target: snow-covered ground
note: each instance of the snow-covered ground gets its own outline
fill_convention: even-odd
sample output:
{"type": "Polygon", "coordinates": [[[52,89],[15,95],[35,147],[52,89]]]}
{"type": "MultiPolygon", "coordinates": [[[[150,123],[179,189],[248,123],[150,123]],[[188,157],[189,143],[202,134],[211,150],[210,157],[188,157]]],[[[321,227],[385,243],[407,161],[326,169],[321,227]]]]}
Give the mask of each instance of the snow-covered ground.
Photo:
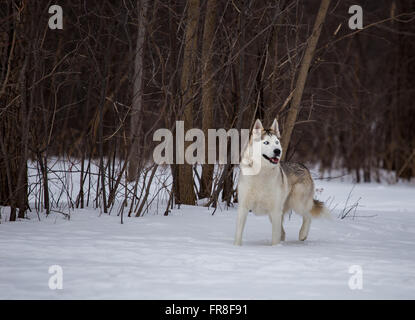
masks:
{"type": "Polygon", "coordinates": [[[123,226],[114,212],[110,217],[92,209],[76,210],[69,221],[56,212],[47,218],[42,215],[39,223],[36,214],[31,213],[31,219],[13,223],[5,222],[4,214],[0,226],[0,299],[262,299],[354,299],[415,298],[415,186],[399,184],[392,186],[377,184],[356,184],[346,207],[352,206],[360,197],[359,207],[344,219],[339,219],[353,184],[318,180],[315,187],[324,189],[318,196],[320,200],[327,200],[332,209],[333,220],[314,220],[307,241],[301,242],[297,239],[301,221],[295,214],[285,221],[287,240],[278,246],[271,246],[271,225],[266,217],[248,216],[243,247],[232,246],[237,208],[213,212],[203,207],[184,207],[174,210],[168,217],[148,214],[140,218],[125,218],[123,226]],[[47,272],[52,264],[62,267],[63,290],[51,290],[48,285],[51,275],[47,272]],[[348,282],[361,276],[362,288],[351,290],[348,282]]]}

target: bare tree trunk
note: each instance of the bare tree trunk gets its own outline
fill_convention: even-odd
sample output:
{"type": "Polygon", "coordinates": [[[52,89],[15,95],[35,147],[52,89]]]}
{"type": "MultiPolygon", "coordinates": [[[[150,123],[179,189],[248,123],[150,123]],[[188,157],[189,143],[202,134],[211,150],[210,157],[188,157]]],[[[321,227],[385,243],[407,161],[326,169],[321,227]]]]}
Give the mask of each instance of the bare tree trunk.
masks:
{"type": "Polygon", "coordinates": [[[268,61],[269,67],[271,73],[269,77],[269,88],[264,97],[265,105],[267,109],[266,114],[271,110],[277,109],[276,107],[277,99],[276,88],[279,70],[278,69],[279,47],[278,45],[280,29],[279,25],[281,24],[282,16],[281,12],[287,5],[286,1],[284,1],[279,3],[275,13],[277,17],[276,20],[275,26],[274,26],[270,36],[269,51],[269,57],[268,61]]]}
{"type": "MultiPolygon", "coordinates": [[[[193,112],[194,96],[195,92],[194,87],[194,77],[197,52],[197,31],[199,15],[199,0],[188,0],[187,19],[185,35],[184,53],[181,80],[182,104],[184,107],[184,129],[186,133],[193,125],[193,112]]],[[[184,204],[195,205],[196,196],[194,190],[194,186],[192,165],[184,163],[179,165],[179,177],[180,199],[180,203],[184,204]]],[[[185,149],[189,144],[190,143],[185,143],[185,149]]]]}
{"type": "Polygon", "coordinates": [[[245,42],[245,20],[246,0],[241,0],[241,11],[239,15],[239,27],[240,31],[239,48],[240,49],[239,56],[238,76],[239,88],[239,107],[237,115],[238,119],[237,120],[237,130],[243,127],[244,114],[245,110],[245,96],[246,98],[245,89],[244,77],[245,73],[245,48],[244,50],[245,42]]]}
{"type": "Polygon", "coordinates": [[[301,64],[298,77],[296,83],[295,91],[292,98],[291,107],[288,113],[284,126],[284,130],[282,138],[282,145],[285,151],[283,157],[287,152],[293,130],[299,111],[306,80],[311,63],[320,35],[321,31],[330,2],[330,0],[321,0],[320,7],[315,22],[312,33],[308,41],[307,47],[301,64]]]}
{"type": "Polygon", "coordinates": [[[99,168],[100,180],[102,191],[103,209],[104,213],[107,213],[107,203],[106,194],[105,177],[104,154],[103,147],[104,141],[103,134],[104,118],[103,114],[105,98],[105,94],[107,90],[107,78],[106,75],[102,82],[101,95],[99,107],[100,108],[99,117],[99,160],[99,168]]]}
{"type": "Polygon", "coordinates": [[[6,28],[5,37],[8,41],[5,46],[7,66],[7,71],[5,77],[0,79],[1,86],[0,93],[0,103],[4,108],[0,114],[0,205],[6,206],[10,206],[10,215],[9,220],[14,221],[18,218],[24,218],[28,204],[27,183],[27,167],[29,131],[29,123],[32,109],[27,100],[27,89],[28,85],[27,72],[31,47],[25,38],[26,33],[25,26],[27,15],[27,4],[22,1],[7,6],[8,15],[13,16],[6,28]],[[21,44],[16,47],[16,43],[21,44]],[[10,62],[14,60],[14,65],[10,62]]]}
{"type": "MultiPolygon", "coordinates": [[[[202,54],[202,99],[201,103],[203,112],[202,127],[205,137],[208,137],[208,129],[213,128],[213,110],[215,87],[213,79],[213,72],[212,55],[215,32],[216,18],[216,0],[208,0],[204,28],[202,54]]],[[[201,184],[199,197],[204,198],[209,197],[211,192],[214,167],[214,164],[207,164],[208,152],[208,142],[206,138],[205,142],[206,158],[206,164],[203,165],[202,170],[201,184]]]]}
{"type": "Polygon", "coordinates": [[[130,122],[130,138],[132,151],[129,160],[128,175],[128,180],[132,181],[136,179],[138,169],[139,149],[141,141],[139,137],[141,132],[142,124],[141,114],[142,108],[142,95],[144,48],[146,29],[145,23],[148,6],[148,0],[137,0],[137,7],[139,11],[138,18],[138,31],[136,45],[136,50],[134,64],[133,98],[130,122]]]}

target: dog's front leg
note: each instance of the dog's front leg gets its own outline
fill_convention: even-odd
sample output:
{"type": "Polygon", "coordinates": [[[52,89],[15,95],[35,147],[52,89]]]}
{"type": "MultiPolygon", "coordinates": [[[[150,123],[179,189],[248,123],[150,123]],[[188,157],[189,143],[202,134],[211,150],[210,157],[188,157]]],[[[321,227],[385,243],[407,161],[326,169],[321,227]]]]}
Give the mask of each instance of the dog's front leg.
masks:
{"type": "Polygon", "coordinates": [[[272,231],[272,245],[275,245],[280,243],[282,234],[281,232],[282,220],[282,212],[281,210],[277,210],[271,213],[272,231]]]}
{"type": "Polygon", "coordinates": [[[245,208],[240,205],[238,208],[237,224],[234,245],[238,245],[238,246],[242,245],[242,236],[246,220],[248,213],[248,209],[245,208]]]}

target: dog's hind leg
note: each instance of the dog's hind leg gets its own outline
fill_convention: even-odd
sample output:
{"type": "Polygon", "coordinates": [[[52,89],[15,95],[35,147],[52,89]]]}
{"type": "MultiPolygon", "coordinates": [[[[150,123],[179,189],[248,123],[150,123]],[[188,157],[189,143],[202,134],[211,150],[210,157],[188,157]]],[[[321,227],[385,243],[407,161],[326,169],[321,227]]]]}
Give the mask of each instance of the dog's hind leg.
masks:
{"type": "Polygon", "coordinates": [[[248,209],[244,208],[240,205],[238,208],[237,224],[234,245],[238,245],[238,246],[242,245],[242,237],[245,224],[248,213],[248,209]]]}
{"type": "Polygon", "coordinates": [[[308,216],[307,215],[303,215],[303,221],[299,234],[299,240],[302,241],[306,240],[310,229],[311,222],[311,218],[308,216]]]}

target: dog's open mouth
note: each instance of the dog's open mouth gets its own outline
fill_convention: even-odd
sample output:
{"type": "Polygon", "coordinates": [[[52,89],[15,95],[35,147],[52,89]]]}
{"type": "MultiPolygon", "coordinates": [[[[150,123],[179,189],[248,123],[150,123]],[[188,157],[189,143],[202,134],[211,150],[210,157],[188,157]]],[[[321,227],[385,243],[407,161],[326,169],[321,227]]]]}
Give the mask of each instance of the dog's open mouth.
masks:
{"type": "Polygon", "coordinates": [[[279,157],[273,157],[271,158],[265,155],[263,155],[263,157],[273,164],[278,164],[279,160],[279,157]]]}

